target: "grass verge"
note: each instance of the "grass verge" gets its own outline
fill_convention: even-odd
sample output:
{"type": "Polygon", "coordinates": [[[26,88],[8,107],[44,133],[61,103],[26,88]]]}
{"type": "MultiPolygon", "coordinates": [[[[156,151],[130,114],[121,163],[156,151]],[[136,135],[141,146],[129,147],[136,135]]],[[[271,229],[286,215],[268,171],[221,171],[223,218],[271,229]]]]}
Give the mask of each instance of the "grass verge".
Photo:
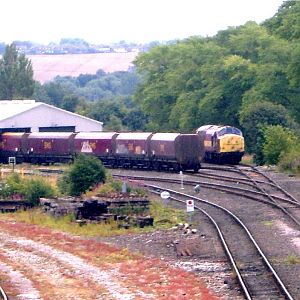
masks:
{"type": "Polygon", "coordinates": [[[169,207],[165,207],[160,201],[156,200],[151,201],[149,214],[154,218],[154,226],[142,228],[134,227],[128,228],[130,229],[119,228],[117,221],[110,221],[107,223],[88,223],[85,225],[78,224],[73,215],[68,215],[60,218],[56,218],[44,212],[39,208],[32,209],[25,211],[20,211],[13,213],[2,214],[0,218],[5,218],[36,225],[70,233],[75,235],[91,237],[98,236],[108,236],[132,233],[148,232],[157,229],[164,229],[169,228],[176,224],[185,220],[185,215],[183,210],[180,210],[169,207]]]}

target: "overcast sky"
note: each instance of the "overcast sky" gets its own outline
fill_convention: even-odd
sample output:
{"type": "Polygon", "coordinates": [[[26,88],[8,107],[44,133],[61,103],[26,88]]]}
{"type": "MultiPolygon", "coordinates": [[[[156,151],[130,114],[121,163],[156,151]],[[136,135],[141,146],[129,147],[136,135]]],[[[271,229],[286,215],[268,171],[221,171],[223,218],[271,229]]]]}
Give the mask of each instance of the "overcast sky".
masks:
{"type": "Polygon", "coordinates": [[[10,43],[15,40],[30,41],[46,44],[50,42],[59,43],[61,38],[81,38],[88,42],[97,44],[123,41],[132,42],[138,42],[163,41],[175,39],[182,39],[193,35],[208,36],[215,35],[219,30],[226,29],[230,26],[239,26],[250,20],[259,23],[273,16],[284,1],[280,0],[12,0],[1,1],[0,34],[0,42],[10,43]]]}

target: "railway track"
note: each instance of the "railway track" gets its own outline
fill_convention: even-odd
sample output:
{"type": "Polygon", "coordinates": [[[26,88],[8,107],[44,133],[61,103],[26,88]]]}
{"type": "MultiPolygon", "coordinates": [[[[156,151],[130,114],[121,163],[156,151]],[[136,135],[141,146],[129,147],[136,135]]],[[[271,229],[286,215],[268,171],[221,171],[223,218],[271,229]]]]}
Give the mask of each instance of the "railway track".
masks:
{"type": "MultiPolygon", "coordinates": [[[[300,200],[297,199],[287,191],[277,184],[271,177],[267,175],[256,167],[254,167],[247,165],[221,166],[217,166],[205,165],[200,171],[199,176],[208,176],[208,177],[231,181],[238,181],[242,183],[249,184],[253,186],[258,190],[266,193],[269,189],[269,194],[271,194],[270,190],[275,189],[275,193],[280,193],[281,193],[283,198],[290,199],[291,202],[300,203],[300,200]],[[215,173],[215,171],[227,172],[231,173],[231,176],[221,175],[215,173]],[[205,170],[211,170],[216,174],[213,174],[205,173],[205,170]],[[242,176],[236,176],[237,174],[242,176]]],[[[272,197],[276,197],[276,194],[275,195],[272,197]]]]}
{"type": "MultiPolygon", "coordinates": [[[[246,192],[245,196],[251,194],[255,195],[254,199],[264,201],[264,202],[274,206],[281,210],[300,228],[300,222],[299,207],[300,201],[280,186],[277,183],[264,173],[259,170],[255,167],[245,166],[230,166],[226,166],[222,168],[208,167],[208,169],[219,170],[230,172],[236,175],[241,175],[239,176],[234,176],[235,178],[231,181],[235,181],[242,185],[245,184],[256,190],[251,192],[249,189],[244,189],[243,192],[246,192]]],[[[213,175],[217,178],[224,180],[229,180],[230,176],[218,175],[213,175]]],[[[238,190],[235,186],[230,186],[230,189],[238,190]]]]}
{"type": "MultiPolygon", "coordinates": [[[[233,202],[237,199],[242,203],[245,198],[257,201],[266,207],[266,204],[273,209],[268,212],[274,211],[281,212],[285,217],[290,219],[295,227],[299,228],[299,202],[292,195],[292,197],[276,184],[262,175],[256,175],[256,172],[251,173],[251,169],[243,170],[242,171],[233,167],[221,167],[216,170],[206,169],[201,170],[196,174],[186,174],[184,177],[184,188],[190,191],[187,197],[200,201],[197,208],[203,212],[209,214],[214,219],[220,219],[220,212],[210,212],[218,208],[207,207],[207,203],[204,204],[203,199],[198,199],[195,195],[194,187],[199,184],[202,190],[213,189],[222,194],[235,195],[233,202]]],[[[267,283],[271,273],[274,281],[277,281],[276,277],[279,277],[274,268],[270,265],[275,272],[264,269],[268,264],[266,254],[258,258],[259,249],[249,243],[259,244],[251,235],[250,230],[238,222],[245,217],[234,212],[235,217],[221,217],[222,221],[214,221],[219,225],[221,232],[225,231],[224,235],[230,248],[232,248],[231,252],[238,268],[241,269],[241,277],[244,281],[239,283],[243,286],[243,283],[249,291],[244,291],[246,299],[294,299],[289,292],[285,295],[285,288],[279,283],[275,284],[267,283]],[[259,278],[261,274],[265,274],[259,280],[265,284],[257,288],[255,287],[256,283],[255,277],[259,278]],[[239,249],[242,244],[243,253],[239,253],[239,249]],[[248,237],[245,237],[245,232],[249,232],[248,237]],[[238,237],[238,242],[231,236],[238,237]],[[271,287],[270,289],[263,287],[265,286],[271,287]],[[232,220],[223,221],[227,218],[232,220]],[[241,240],[239,236],[244,236],[241,240]],[[235,228],[230,230],[227,228],[235,228]]],[[[179,174],[163,173],[159,176],[127,175],[116,175],[120,178],[141,182],[143,185],[153,184],[160,182],[160,188],[155,185],[155,189],[168,190],[166,186],[176,185],[178,190],[181,185],[179,174]]],[[[260,234],[252,224],[255,217],[254,215],[250,224],[255,237],[260,234]]],[[[233,264],[231,261],[234,273],[237,273],[233,264]]],[[[251,206],[256,206],[254,201],[249,201],[254,204],[251,206]]],[[[226,214],[223,210],[222,214],[226,214]]],[[[276,268],[280,269],[276,264],[276,268]]]]}
{"type": "Polygon", "coordinates": [[[145,184],[152,192],[157,193],[164,190],[169,192],[173,195],[179,196],[180,200],[172,195],[173,200],[185,204],[185,199],[194,199],[197,204],[195,208],[203,213],[213,223],[234,272],[246,299],[294,299],[265,255],[252,234],[245,224],[233,213],[224,207],[215,204],[209,201],[177,191],[163,188],[159,186],[149,184],[145,184]]]}
{"type": "Polygon", "coordinates": [[[0,299],[7,300],[8,300],[8,298],[5,292],[1,286],[0,287],[0,299]]]}
{"type": "MultiPolygon", "coordinates": [[[[266,183],[261,181],[256,182],[249,178],[230,178],[229,176],[219,175],[212,175],[210,178],[228,181],[233,183],[231,185],[213,182],[198,180],[200,174],[189,174],[184,180],[184,184],[195,187],[196,185],[210,189],[213,189],[222,192],[239,196],[264,203],[280,210],[293,221],[300,230],[300,218],[299,214],[300,208],[300,203],[289,197],[289,194],[284,194],[284,196],[280,196],[271,194],[264,189],[260,187],[260,185],[266,183]],[[246,185],[251,188],[245,188],[241,185],[246,185]]],[[[133,175],[119,175],[119,177],[136,180],[158,181],[160,182],[181,184],[181,179],[175,179],[173,175],[172,178],[147,176],[133,175]]],[[[233,172],[237,172],[238,174],[247,176],[242,172],[233,168],[233,172]]],[[[276,184],[274,187],[278,188],[276,184]]]]}

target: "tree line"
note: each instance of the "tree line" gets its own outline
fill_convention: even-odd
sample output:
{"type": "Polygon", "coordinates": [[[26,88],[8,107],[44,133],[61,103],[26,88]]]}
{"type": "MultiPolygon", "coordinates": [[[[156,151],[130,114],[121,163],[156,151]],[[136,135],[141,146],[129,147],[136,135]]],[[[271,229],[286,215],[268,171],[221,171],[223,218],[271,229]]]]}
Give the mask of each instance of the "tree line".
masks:
{"type": "MultiPolygon", "coordinates": [[[[256,163],[277,163],[284,158],[282,153],[293,152],[292,157],[299,157],[300,147],[291,145],[298,145],[300,117],[300,1],[289,0],[284,2],[273,17],[260,24],[248,22],[243,25],[220,31],[213,37],[203,37],[197,36],[154,46],[146,52],[139,54],[134,63],[135,67],[131,72],[118,72],[107,74],[100,70],[95,75],[83,74],[76,78],[68,77],[57,77],[54,81],[44,84],[34,83],[33,98],[105,122],[106,129],[123,130],[139,130],[192,132],[202,124],[221,124],[237,126],[243,130],[246,140],[247,152],[255,154],[256,163]],[[271,146],[273,139],[283,140],[274,157],[271,146]]],[[[22,56],[23,63],[19,63],[16,73],[24,75],[15,85],[20,84],[20,88],[9,95],[16,98],[21,96],[21,83],[27,75],[21,70],[30,70],[30,63],[24,64],[27,60],[22,56]]],[[[0,63],[0,83],[2,80],[5,55],[0,63]]],[[[3,99],[4,84],[0,88],[0,99],[3,99]]],[[[28,81],[25,86],[32,86],[32,82],[28,81]]],[[[8,78],[5,87],[10,86],[8,78]]]]}

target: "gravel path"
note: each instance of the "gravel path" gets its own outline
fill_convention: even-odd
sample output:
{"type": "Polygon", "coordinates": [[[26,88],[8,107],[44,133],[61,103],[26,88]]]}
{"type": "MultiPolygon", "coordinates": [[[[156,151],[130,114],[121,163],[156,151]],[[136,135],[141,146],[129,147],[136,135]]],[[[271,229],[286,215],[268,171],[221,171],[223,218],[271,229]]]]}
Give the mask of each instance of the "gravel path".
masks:
{"type": "Polygon", "coordinates": [[[107,299],[175,299],[219,299],[205,287],[202,280],[193,273],[182,271],[182,269],[174,268],[160,260],[146,258],[139,255],[132,254],[126,250],[118,249],[90,239],[84,239],[27,224],[0,220],[0,272],[1,284],[8,293],[10,300],[23,299],[80,299],[84,300],[107,299]]]}

